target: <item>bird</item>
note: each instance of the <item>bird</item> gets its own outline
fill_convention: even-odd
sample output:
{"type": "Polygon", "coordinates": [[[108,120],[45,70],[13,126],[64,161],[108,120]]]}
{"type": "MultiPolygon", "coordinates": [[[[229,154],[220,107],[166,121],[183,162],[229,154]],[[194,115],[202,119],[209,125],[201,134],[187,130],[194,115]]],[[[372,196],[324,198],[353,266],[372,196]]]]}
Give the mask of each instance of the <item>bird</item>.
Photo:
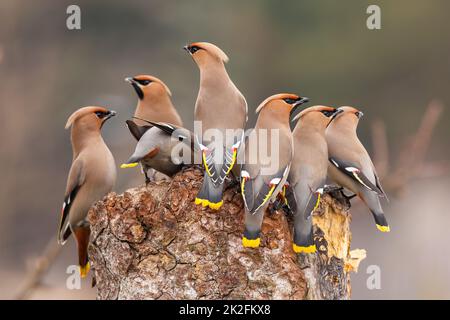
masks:
{"type": "Polygon", "coordinates": [[[358,138],[357,133],[357,128],[359,121],[363,115],[362,111],[350,106],[339,107],[328,127],[326,131],[326,136],[329,154],[328,175],[333,181],[342,187],[351,191],[363,201],[372,213],[377,227],[382,232],[390,232],[390,227],[385,217],[380,201],[380,197],[388,198],[382,187],[374,165],[368,153],[363,145],[358,138]]]}
{"type": "Polygon", "coordinates": [[[77,244],[79,269],[81,277],[85,278],[90,268],[87,250],[90,233],[90,228],[86,217],[90,208],[95,202],[100,200],[113,189],[116,179],[116,167],[114,157],[102,138],[101,129],[106,121],[117,114],[116,112],[99,106],[89,106],[78,109],[68,118],[65,128],[71,128],[71,140],[73,155],[73,160],[68,176],[64,200],[62,208],[58,232],[58,242],[62,245],[66,242],[69,236],[73,233],[77,244]]]}
{"type": "Polygon", "coordinates": [[[293,152],[293,139],[289,123],[291,113],[304,103],[308,102],[309,98],[287,93],[281,93],[269,97],[260,104],[255,112],[259,113],[255,127],[249,135],[245,143],[245,157],[241,169],[241,192],[245,207],[245,228],[242,240],[243,247],[257,248],[260,244],[260,232],[264,214],[270,202],[273,202],[284,185],[289,173],[293,152]]]}
{"type": "MultiPolygon", "coordinates": [[[[140,136],[134,152],[131,156],[121,167],[124,168],[137,165],[138,161],[141,163],[144,173],[150,168],[162,173],[169,177],[173,177],[178,172],[182,169],[184,165],[193,164],[196,150],[192,132],[187,129],[166,123],[158,122],[146,121],[151,127],[140,136]]],[[[128,126],[137,126],[133,122],[128,126]]]]}
{"type": "Polygon", "coordinates": [[[313,211],[317,208],[320,200],[327,177],[328,159],[328,150],[325,135],[326,128],[337,109],[327,106],[318,105],[307,108],[294,117],[292,121],[298,121],[293,131],[294,154],[287,182],[287,187],[282,191],[288,207],[293,214],[294,220],[293,250],[297,253],[313,253],[317,250],[313,240],[312,215],[313,211]]]}
{"type": "MultiPolygon", "coordinates": [[[[131,84],[138,96],[138,102],[135,111],[134,116],[132,120],[126,120],[126,124],[133,137],[138,141],[152,125],[147,121],[160,122],[170,124],[179,127],[183,127],[183,122],[171,100],[171,92],[167,85],[160,79],[150,75],[138,75],[133,77],[126,77],[125,80],[131,84]]],[[[145,182],[147,185],[150,181],[148,170],[152,167],[144,166],[141,162],[141,168],[145,178],[145,182]]],[[[129,168],[137,166],[138,162],[133,162],[128,164],[126,163],[121,166],[123,168],[129,168]]],[[[149,175],[154,177],[154,171],[149,175]]],[[[154,132],[159,132],[159,130],[154,130],[154,132]]]]}
{"type": "Polygon", "coordinates": [[[215,210],[219,210],[223,203],[222,197],[224,182],[234,167],[240,147],[244,138],[244,128],[247,121],[247,103],[243,95],[229,77],[225,65],[228,61],[228,57],[220,48],[213,44],[205,42],[196,42],[185,46],[184,49],[190,54],[200,70],[200,82],[198,94],[195,106],[195,122],[201,124],[201,136],[196,135],[196,141],[202,153],[202,160],[205,170],[203,183],[195,199],[195,204],[215,210]]]}

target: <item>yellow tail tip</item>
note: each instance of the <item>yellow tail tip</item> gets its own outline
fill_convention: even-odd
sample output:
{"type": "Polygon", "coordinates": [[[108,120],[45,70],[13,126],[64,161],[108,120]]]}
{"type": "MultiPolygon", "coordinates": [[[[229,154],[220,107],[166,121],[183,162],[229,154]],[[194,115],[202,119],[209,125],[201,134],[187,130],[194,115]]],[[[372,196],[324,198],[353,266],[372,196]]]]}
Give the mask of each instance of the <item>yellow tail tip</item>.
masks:
{"type": "Polygon", "coordinates": [[[195,198],[195,204],[197,205],[201,205],[203,207],[207,207],[209,205],[209,201],[205,199],[195,198]]]}
{"type": "Polygon", "coordinates": [[[79,266],[79,270],[81,278],[85,278],[89,272],[90,270],[90,266],[89,262],[84,266],[79,266]]]}
{"type": "Polygon", "coordinates": [[[316,251],[316,245],[304,246],[297,246],[294,242],[293,245],[293,249],[295,253],[305,253],[309,254],[317,252],[316,251]]]}
{"type": "Polygon", "coordinates": [[[260,245],[260,238],[254,239],[248,239],[245,237],[243,237],[242,240],[242,245],[247,248],[258,248],[260,245]]]}
{"type": "Polygon", "coordinates": [[[213,209],[214,210],[219,210],[223,204],[223,200],[221,200],[221,201],[217,203],[213,203],[208,201],[209,208],[213,209]]]}
{"type": "Polygon", "coordinates": [[[136,162],[134,163],[127,163],[121,164],[120,168],[124,169],[125,168],[132,168],[137,166],[139,164],[136,162]]]}
{"type": "Polygon", "coordinates": [[[390,232],[390,227],[388,226],[382,226],[377,224],[377,226],[376,224],[378,230],[382,232],[390,232]]]}

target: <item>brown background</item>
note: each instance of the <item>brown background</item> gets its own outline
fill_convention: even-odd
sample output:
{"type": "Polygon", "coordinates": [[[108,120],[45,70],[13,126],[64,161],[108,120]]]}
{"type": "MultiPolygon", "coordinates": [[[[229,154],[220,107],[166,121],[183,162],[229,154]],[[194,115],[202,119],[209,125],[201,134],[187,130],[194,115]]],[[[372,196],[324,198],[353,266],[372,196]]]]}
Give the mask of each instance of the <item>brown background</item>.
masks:
{"type": "MultiPolygon", "coordinates": [[[[254,111],[259,102],[273,93],[289,91],[310,97],[313,104],[354,105],[363,110],[365,115],[359,129],[360,138],[372,152],[370,124],[379,117],[386,125],[391,155],[395,156],[405,140],[416,131],[429,100],[438,99],[450,105],[450,28],[448,24],[450,3],[444,0],[420,1],[304,1],[76,1],[82,12],[82,31],[69,31],[66,27],[66,8],[73,1],[46,1],[2,0],[0,4],[0,103],[2,114],[0,118],[0,299],[13,297],[31,259],[40,253],[50,238],[56,236],[57,223],[71,157],[69,133],[63,129],[67,117],[78,107],[91,104],[106,105],[120,114],[104,127],[104,136],[118,163],[126,159],[135,146],[123,122],[132,114],[137,98],[131,87],[122,80],[125,76],[146,73],[161,77],[172,90],[174,102],[188,127],[192,127],[193,107],[198,88],[198,70],[181,47],[190,41],[210,41],[220,46],[231,57],[227,67],[233,80],[247,98],[250,112],[250,125],[254,123],[254,111]],[[370,32],[366,27],[366,6],[376,3],[382,7],[382,30],[370,32]]],[[[368,211],[355,208],[353,223],[353,248],[367,248],[368,258],[362,263],[359,274],[353,276],[354,298],[450,298],[449,253],[449,176],[442,174],[438,177],[413,180],[402,196],[394,196],[385,206],[392,230],[390,234],[379,234],[368,211]],[[382,290],[366,289],[366,268],[373,263],[381,267],[382,290]]],[[[70,241],[33,298],[93,298],[95,294],[86,281],[81,291],[65,289],[66,267],[76,261],[73,241],[70,241]]],[[[450,112],[445,109],[438,124],[425,161],[449,161],[448,144],[450,112]]],[[[138,170],[119,171],[116,190],[120,192],[141,181],[138,170]]]]}

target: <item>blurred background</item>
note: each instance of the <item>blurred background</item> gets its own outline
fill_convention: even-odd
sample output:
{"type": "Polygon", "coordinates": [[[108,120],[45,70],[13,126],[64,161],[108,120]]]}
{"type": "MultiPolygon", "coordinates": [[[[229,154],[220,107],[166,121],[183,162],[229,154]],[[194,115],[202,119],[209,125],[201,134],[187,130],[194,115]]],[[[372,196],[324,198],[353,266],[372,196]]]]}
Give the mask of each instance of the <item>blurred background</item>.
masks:
{"type": "MultiPolygon", "coordinates": [[[[359,272],[352,276],[353,298],[358,299],[450,299],[450,291],[449,173],[450,95],[450,29],[448,25],[450,3],[445,0],[419,1],[379,1],[349,0],[344,3],[332,0],[308,1],[95,1],[50,1],[1,0],[0,5],[0,165],[0,298],[14,298],[49,241],[55,237],[68,172],[72,157],[69,132],[64,130],[66,119],[78,107],[88,105],[104,105],[120,113],[103,128],[104,137],[119,164],[128,157],[136,144],[123,123],[133,114],[137,99],[135,92],[123,79],[137,74],[152,74],[164,80],[173,92],[173,100],[187,127],[192,128],[193,114],[199,79],[197,67],[182,48],[187,42],[208,41],[218,45],[231,57],[227,68],[232,79],[247,99],[250,112],[249,126],[253,126],[255,107],[269,95],[280,92],[293,92],[308,96],[313,104],[356,106],[366,113],[359,127],[359,136],[375,159],[390,198],[384,209],[392,229],[388,235],[378,232],[369,212],[355,200],[352,210],[353,248],[367,249],[367,258],[361,263],[359,272]],[[368,30],[366,9],[371,3],[381,6],[382,30],[368,30]],[[66,9],[72,3],[81,7],[81,30],[68,30],[66,9]],[[366,285],[369,265],[378,265],[381,271],[381,289],[369,290],[366,285]]],[[[74,243],[70,239],[30,299],[95,299],[95,289],[90,289],[90,281],[83,281],[81,290],[68,290],[66,268],[77,261],[74,243]]],[[[119,171],[116,192],[143,182],[138,169],[119,171]]]]}

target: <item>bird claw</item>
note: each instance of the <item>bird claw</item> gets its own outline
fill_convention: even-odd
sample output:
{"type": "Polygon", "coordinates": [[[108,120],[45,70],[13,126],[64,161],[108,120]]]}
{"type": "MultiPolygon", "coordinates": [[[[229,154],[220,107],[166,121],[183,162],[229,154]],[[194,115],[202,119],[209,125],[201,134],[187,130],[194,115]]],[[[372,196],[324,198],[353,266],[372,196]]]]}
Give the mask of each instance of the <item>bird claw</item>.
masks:
{"type": "Polygon", "coordinates": [[[227,178],[227,180],[229,179],[228,183],[225,189],[225,190],[234,189],[238,187],[239,186],[240,186],[239,180],[238,182],[237,179],[227,178]]]}
{"type": "Polygon", "coordinates": [[[278,211],[283,210],[284,213],[288,215],[292,213],[292,212],[288,205],[287,205],[280,200],[278,198],[277,201],[276,199],[270,207],[269,205],[269,214],[274,214],[278,211]]]}
{"type": "Polygon", "coordinates": [[[346,204],[350,207],[351,203],[350,200],[354,198],[356,194],[349,195],[345,195],[344,188],[340,186],[328,185],[324,187],[324,192],[332,196],[333,198],[346,204]]]}

